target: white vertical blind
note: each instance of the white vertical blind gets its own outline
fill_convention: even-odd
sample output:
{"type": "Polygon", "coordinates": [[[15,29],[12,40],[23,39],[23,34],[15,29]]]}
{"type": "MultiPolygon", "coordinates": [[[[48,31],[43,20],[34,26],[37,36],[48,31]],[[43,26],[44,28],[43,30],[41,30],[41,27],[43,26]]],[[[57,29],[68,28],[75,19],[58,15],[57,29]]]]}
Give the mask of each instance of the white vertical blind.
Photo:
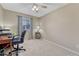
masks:
{"type": "Polygon", "coordinates": [[[18,16],[18,34],[21,35],[22,31],[27,30],[25,31],[29,32],[27,31],[32,32],[32,22],[30,17],[22,16],[18,16]]]}

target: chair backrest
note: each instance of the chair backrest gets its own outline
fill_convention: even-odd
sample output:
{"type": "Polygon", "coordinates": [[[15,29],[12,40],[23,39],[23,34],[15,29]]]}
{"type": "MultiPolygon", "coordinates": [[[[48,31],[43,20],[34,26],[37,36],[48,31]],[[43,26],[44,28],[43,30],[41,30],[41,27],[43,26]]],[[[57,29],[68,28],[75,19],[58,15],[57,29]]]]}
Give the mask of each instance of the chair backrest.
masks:
{"type": "Polygon", "coordinates": [[[14,38],[17,36],[13,37],[12,42],[15,46],[15,44],[20,44],[24,42],[24,38],[26,33],[26,31],[23,31],[20,36],[21,37],[14,38]]]}
{"type": "Polygon", "coordinates": [[[21,38],[20,39],[22,44],[24,41],[24,36],[25,38],[26,31],[23,31],[21,35],[21,38]]]}

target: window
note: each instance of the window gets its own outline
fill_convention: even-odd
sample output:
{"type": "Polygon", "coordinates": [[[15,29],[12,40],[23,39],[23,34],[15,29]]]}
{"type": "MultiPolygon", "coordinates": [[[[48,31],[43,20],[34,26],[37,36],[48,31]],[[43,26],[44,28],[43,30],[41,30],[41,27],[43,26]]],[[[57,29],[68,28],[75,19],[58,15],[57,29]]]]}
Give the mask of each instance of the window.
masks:
{"type": "Polygon", "coordinates": [[[32,32],[32,21],[30,17],[20,16],[18,16],[18,34],[22,35],[21,34],[23,30],[24,32],[24,30],[32,32]]]}

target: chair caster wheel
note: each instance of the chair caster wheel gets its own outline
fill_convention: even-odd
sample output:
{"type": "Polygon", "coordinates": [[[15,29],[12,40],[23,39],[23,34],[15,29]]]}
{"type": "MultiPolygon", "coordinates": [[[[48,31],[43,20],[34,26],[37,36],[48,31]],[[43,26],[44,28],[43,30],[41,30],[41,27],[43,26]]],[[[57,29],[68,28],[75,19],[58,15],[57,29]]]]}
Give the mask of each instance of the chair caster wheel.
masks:
{"type": "Polygon", "coordinates": [[[26,51],[25,48],[24,51],[26,51]]]}
{"type": "Polygon", "coordinates": [[[8,55],[11,56],[12,54],[10,51],[8,55]]]}

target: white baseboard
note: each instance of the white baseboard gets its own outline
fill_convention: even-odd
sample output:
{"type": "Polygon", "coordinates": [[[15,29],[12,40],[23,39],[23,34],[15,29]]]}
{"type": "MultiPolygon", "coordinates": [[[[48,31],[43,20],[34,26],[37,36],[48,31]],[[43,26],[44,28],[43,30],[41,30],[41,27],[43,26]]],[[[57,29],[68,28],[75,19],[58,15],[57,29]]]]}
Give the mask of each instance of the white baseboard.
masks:
{"type": "Polygon", "coordinates": [[[47,41],[51,43],[51,44],[55,44],[55,45],[68,51],[77,55],[78,57],[79,55],[79,53],[78,52],[66,47],[57,43],[52,41],[52,42],[48,40],[45,41],[47,41]]]}

